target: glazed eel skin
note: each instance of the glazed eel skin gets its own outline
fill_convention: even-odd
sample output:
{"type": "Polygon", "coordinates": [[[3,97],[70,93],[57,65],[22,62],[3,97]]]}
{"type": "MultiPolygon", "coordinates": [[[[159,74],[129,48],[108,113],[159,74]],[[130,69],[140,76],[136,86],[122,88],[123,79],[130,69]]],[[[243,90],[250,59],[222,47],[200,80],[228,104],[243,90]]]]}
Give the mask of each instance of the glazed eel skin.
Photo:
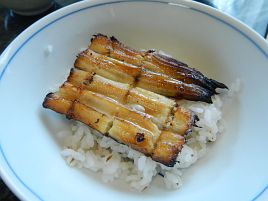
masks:
{"type": "Polygon", "coordinates": [[[98,60],[99,56],[108,63],[115,63],[122,60],[124,66],[131,66],[131,64],[142,69],[140,73],[136,72],[136,74],[131,74],[141,88],[145,88],[147,89],[163,95],[173,97],[177,99],[184,99],[196,101],[201,101],[211,103],[211,96],[216,94],[215,88],[227,88],[226,85],[215,80],[208,78],[196,69],[190,67],[186,64],[168,56],[157,53],[155,50],[142,51],[138,51],[126,46],[113,37],[108,38],[107,36],[100,34],[96,34],[91,40],[89,47],[90,50],[83,53],[78,57],[78,60],[87,60],[87,62],[92,62],[98,60]],[[99,54],[93,54],[93,51],[99,54]],[[168,87],[168,92],[165,91],[168,87]]]}
{"type": "Polygon", "coordinates": [[[67,79],[62,85],[57,92],[47,94],[43,103],[43,107],[65,115],[67,118],[77,120],[82,122],[106,136],[110,137],[121,143],[126,145],[149,156],[154,160],[168,166],[172,167],[176,163],[176,159],[185,142],[185,135],[191,132],[193,127],[198,119],[196,115],[191,111],[182,107],[176,103],[176,99],[185,99],[198,101],[211,102],[211,96],[216,93],[215,88],[227,88],[225,85],[211,79],[206,78],[203,74],[174,59],[159,54],[153,51],[139,51],[133,50],[125,46],[113,37],[109,38],[101,34],[93,36],[88,49],[79,54],[72,69],[67,79]]]}

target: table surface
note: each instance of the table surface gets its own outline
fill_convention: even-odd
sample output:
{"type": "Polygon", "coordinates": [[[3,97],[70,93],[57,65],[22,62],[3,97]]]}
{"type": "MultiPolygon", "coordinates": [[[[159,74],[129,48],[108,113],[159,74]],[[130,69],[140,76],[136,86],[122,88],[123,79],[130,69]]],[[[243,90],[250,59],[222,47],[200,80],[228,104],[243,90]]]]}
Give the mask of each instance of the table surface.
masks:
{"type": "MultiPolygon", "coordinates": [[[[218,9],[238,19],[246,24],[257,32],[262,36],[267,36],[268,20],[268,0],[254,0],[256,1],[248,0],[196,0],[197,1],[209,5],[218,9]]],[[[20,16],[9,10],[0,6],[0,54],[16,36],[33,23],[44,16],[51,12],[60,8],[76,1],[77,0],[58,0],[49,10],[44,13],[40,15],[32,16],[20,16]]],[[[15,201],[19,200],[8,188],[0,178],[0,201],[15,201]]]]}

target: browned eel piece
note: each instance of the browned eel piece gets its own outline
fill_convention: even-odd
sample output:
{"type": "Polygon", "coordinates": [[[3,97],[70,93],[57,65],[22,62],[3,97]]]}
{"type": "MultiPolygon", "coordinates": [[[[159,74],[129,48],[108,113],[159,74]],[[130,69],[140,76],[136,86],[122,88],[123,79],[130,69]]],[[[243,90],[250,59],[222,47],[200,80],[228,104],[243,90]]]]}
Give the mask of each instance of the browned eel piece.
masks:
{"type": "Polygon", "coordinates": [[[78,55],[74,65],[76,67],[71,70],[66,82],[60,87],[58,92],[47,94],[43,103],[43,107],[48,108],[64,115],[68,118],[80,121],[103,134],[112,138],[119,142],[127,145],[134,149],[139,151],[150,157],[154,160],[168,166],[174,166],[177,156],[185,142],[184,136],[191,131],[197,117],[194,113],[176,104],[176,100],[167,97],[198,101],[211,102],[211,97],[215,92],[216,87],[227,88],[225,85],[213,80],[207,78],[201,73],[174,59],[158,54],[153,51],[139,51],[133,50],[125,46],[113,37],[109,38],[106,36],[99,34],[92,38],[91,43],[88,49],[78,55]],[[143,110],[137,110],[137,105],[143,110]]]}
{"type": "Polygon", "coordinates": [[[137,104],[143,106],[145,114],[150,115],[151,119],[159,128],[163,129],[167,129],[175,132],[181,135],[189,133],[191,129],[196,117],[191,111],[187,110],[183,107],[177,106],[175,101],[158,94],[136,87],[132,87],[131,85],[113,81],[96,74],[87,72],[77,69],[71,69],[70,75],[67,79],[68,82],[80,88],[89,90],[96,93],[101,94],[114,100],[121,104],[129,106],[137,104]]]}
{"type": "MultiPolygon", "coordinates": [[[[97,34],[91,39],[91,43],[88,48],[95,52],[107,56],[103,59],[111,58],[130,64],[134,65],[137,67],[148,70],[157,74],[159,76],[149,75],[145,74],[147,81],[146,85],[141,86],[149,89],[151,84],[154,86],[156,81],[163,83],[161,88],[166,88],[164,84],[171,82],[173,83],[173,88],[172,93],[164,94],[165,89],[159,90],[160,86],[155,92],[163,95],[168,96],[196,101],[197,100],[206,102],[211,103],[211,96],[216,93],[215,88],[228,88],[224,84],[212,79],[210,79],[205,76],[200,72],[195,69],[190,67],[186,64],[166,55],[162,55],[153,50],[143,51],[138,51],[128,47],[124,45],[120,42],[114,37],[109,38],[106,36],[101,34],[97,34]],[[150,80],[147,79],[149,76],[150,80]]],[[[85,55],[92,56],[90,51],[85,55]]],[[[142,74],[141,78],[145,77],[143,72],[142,74]]],[[[139,76],[136,77],[139,79],[139,76]]]]}
{"type": "MultiPolygon", "coordinates": [[[[109,87],[109,83],[103,82],[103,86],[92,81],[92,91],[88,90],[89,87],[83,86],[84,82],[80,83],[80,87],[75,86],[69,82],[65,82],[56,93],[49,93],[46,97],[43,103],[43,107],[51,109],[61,114],[65,114],[67,118],[74,119],[82,122],[97,130],[103,134],[108,136],[116,140],[121,143],[128,145],[132,148],[141,152],[148,156],[151,156],[153,160],[160,162],[168,166],[174,166],[177,156],[181,149],[185,141],[183,135],[188,132],[194,120],[194,115],[189,111],[185,111],[185,116],[182,112],[178,118],[172,118],[171,121],[178,122],[179,130],[175,127],[171,127],[164,129],[160,129],[153,121],[150,115],[133,110],[126,103],[125,105],[116,100],[104,95],[106,91],[98,88],[109,87]],[[95,93],[93,87],[94,89],[104,93],[95,93]],[[178,132],[174,132],[174,130],[178,130],[178,132]]],[[[74,69],[68,79],[70,81],[74,75],[74,69]]],[[[165,125],[170,118],[167,118],[162,127],[165,127],[165,125]]],[[[169,111],[167,115],[172,114],[169,111]]],[[[99,80],[98,76],[95,80],[99,80]]],[[[76,76],[77,80],[80,78],[76,76]]]]}
{"type": "Polygon", "coordinates": [[[100,54],[96,53],[89,49],[79,54],[79,55],[75,62],[75,67],[89,72],[94,72],[103,76],[109,79],[114,80],[125,83],[131,84],[139,87],[165,96],[172,97],[180,98],[198,101],[211,102],[211,97],[214,93],[204,88],[197,85],[192,84],[188,84],[161,73],[154,72],[128,63],[122,62],[100,54]]]}

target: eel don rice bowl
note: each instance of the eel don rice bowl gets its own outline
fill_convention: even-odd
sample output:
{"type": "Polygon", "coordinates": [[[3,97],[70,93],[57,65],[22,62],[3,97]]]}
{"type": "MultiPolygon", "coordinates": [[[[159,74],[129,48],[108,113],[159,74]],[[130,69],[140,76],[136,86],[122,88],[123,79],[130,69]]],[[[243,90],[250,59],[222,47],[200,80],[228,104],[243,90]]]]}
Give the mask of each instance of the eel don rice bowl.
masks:
{"type": "Polygon", "coordinates": [[[155,177],[160,176],[168,189],[178,189],[182,184],[182,170],[190,166],[206,153],[208,143],[215,141],[224,128],[222,116],[222,110],[226,102],[239,89],[239,80],[228,88],[225,84],[207,77],[197,70],[159,51],[152,50],[140,51],[132,49],[118,41],[115,37],[108,37],[102,34],[98,34],[93,36],[87,49],[81,52],[77,57],[66,81],[54,92],[47,94],[42,107],[50,109],[65,116],[70,119],[71,129],[62,131],[56,134],[61,140],[63,147],[61,154],[68,164],[73,167],[84,168],[99,173],[104,182],[112,182],[117,179],[124,181],[132,188],[141,191],[148,187],[155,177]]]}

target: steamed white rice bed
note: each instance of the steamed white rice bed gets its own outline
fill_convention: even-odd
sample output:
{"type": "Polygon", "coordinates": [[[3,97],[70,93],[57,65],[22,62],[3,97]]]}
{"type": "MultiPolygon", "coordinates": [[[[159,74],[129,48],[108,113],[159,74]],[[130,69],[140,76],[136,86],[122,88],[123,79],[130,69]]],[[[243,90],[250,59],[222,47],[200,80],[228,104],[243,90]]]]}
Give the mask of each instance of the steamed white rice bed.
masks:
{"type": "MultiPolygon", "coordinates": [[[[72,126],[71,130],[58,132],[58,137],[61,138],[64,147],[61,154],[69,165],[73,167],[84,168],[101,174],[101,177],[104,182],[111,182],[116,179],[120,179],[129,184],[131,188],[141,191],[150,185],[154,177],[160,173],[163,177],[163,181],[166,187],[170,189],[176,189],[182,186],[182,169],[189,167],[205,154],[207,150],[207,142],[216,140],[218,135],[223,132],[224,126],[222,116],[222,108],[239,89],[240,85],[240,81],[238,80],[231,86],[229,92],[225,91],[219,95],[212,96],[213,103],[209,104],[205,103],[188,101],[179,101],[179,104],[195,112],[200,119],[197,123],[198,127],[194,127],[193,132],[187,136],[187,141],[177,158],[178,163],[172,168],[168,167],[154,161],[149,157],[144,156],[143,154],[117,142],[110,138],[102,135],[96,131],[79,122],[72,122],[72,126]]],[[[139,106],[133,106],[139,108],[140,111],[139,106]]]]}

